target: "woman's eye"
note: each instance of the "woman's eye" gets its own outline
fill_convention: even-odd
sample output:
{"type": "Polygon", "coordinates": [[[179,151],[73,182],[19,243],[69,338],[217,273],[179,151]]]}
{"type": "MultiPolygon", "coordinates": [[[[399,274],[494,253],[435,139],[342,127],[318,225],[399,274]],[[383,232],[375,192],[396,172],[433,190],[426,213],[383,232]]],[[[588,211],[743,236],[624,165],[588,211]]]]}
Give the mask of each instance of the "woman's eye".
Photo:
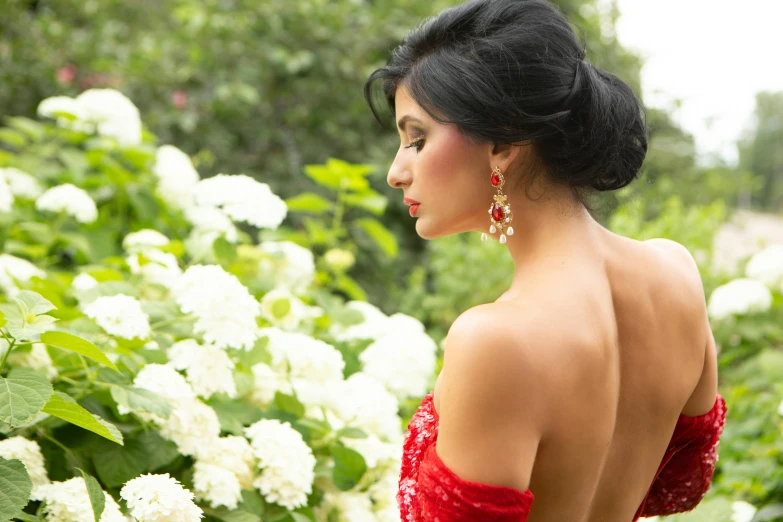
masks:
{"type": "Polygon", "coordinates": [[[421,138],[417,140],[412,142],[407,146],[403,147],[406,148],[416,147],[417,152],[421,151],[422,148],[424,143],[424,140],[425,139],[421,138]]]}

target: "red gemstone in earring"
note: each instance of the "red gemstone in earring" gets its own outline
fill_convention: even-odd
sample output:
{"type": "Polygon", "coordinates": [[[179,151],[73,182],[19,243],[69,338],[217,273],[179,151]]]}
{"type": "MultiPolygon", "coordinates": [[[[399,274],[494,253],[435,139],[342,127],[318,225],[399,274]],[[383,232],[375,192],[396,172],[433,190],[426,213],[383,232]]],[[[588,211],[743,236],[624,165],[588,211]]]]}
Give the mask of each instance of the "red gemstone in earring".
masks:
{"type": "Polygon", "coordinates": [[[499,185],[500,181],[500,177],[497,172],[493,172],[491,176],[491,183],[494,187],[495,186],[499,185]]]}
{"type": "Polygon", "coordinates": [[[493,206],[491,216],[492,214],[492,219],[497,222],[499,222],[503,220],[505,215],[502,206],[498,203],[496,202],[493,206]]]}

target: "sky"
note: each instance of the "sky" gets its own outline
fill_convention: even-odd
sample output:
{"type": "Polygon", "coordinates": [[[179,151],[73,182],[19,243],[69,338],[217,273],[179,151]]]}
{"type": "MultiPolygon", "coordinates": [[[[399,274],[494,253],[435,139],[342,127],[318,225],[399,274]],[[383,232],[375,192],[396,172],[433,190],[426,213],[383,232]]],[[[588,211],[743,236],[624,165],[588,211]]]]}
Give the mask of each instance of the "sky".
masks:
{"type": "MultiPolygon", "coordinates": [[[[617,36],[622,45],[635,51],[646,59],[642,72],[642,88],[646,106],[673,108],[673,100],[681,99],[681,107],[672,111],[673,118],[695,137],[699,164],[711,164],[716,156],[733,165],[737,159],[736,141],[751,124],[756,92],[764,90],[782,91],[783,84],[783,0],[616,0],[621,14],[616,27],[617,36]]],[[[602,7],[613,0],[599,0],[602,7]]]]}

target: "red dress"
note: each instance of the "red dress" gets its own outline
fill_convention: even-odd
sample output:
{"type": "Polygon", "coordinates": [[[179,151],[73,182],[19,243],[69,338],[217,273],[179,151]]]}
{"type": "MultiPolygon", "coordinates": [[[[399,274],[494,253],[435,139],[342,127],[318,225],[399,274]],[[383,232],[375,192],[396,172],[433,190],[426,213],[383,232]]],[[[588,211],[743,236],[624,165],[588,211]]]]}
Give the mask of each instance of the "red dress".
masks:
{"type": "MultiPolygon", "coordinates": [[[[530,490],[523,491],[503,486],[498,486],[463,480],[445,466],[435,451],[438,429],[438,415],[433,404],[433,391],[425,397],[410,422],[403,444],[403,456],[397,497],[402,522],[526,522],[535,497],[530,490]]],[[[670,442],[654,479],[632,522],[641,517],[664,515],[691,510],[700,502],[709,488],[718,456],[717,448],[725,421],[726,407],[723,397],[718,393],[713,409],[703,415],[692,417],[680,415],[670,442]]]]}

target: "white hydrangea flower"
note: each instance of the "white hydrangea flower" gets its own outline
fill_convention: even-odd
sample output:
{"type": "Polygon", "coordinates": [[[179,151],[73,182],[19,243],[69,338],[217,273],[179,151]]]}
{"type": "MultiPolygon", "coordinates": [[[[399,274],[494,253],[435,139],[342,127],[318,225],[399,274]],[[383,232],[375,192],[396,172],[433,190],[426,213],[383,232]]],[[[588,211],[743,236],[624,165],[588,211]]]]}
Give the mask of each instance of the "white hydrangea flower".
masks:
{"type": "Polygon", "coordinates": [[[275,371],[272,367],[264,363],[257,363],[251,369],[254,381],[252,389],[248,398],[254,403],[262,407],[269,405],[274,399],[276,392],[280,391],[282,393],[290,395],[293,393],[293,389],[285,373],[275,371]]]}
{"type": "Polygon", "coordinates": [[[220,506],[225,506],[230,509],[236,509],[238,504],[242,499],[241,490],[241,486],[237,477],[233,472],[225,468],[206,463],[202,461],[197,461],[194,466],[194,475],[193,479],[194,491],[197,498],[207,500],[213,508],[220,506]]]}
{"type": "Polygon", "coordinates": [[[27,260],[7,254],[0,254],[0,285],[8,295],[12,297],[19,293],[19,289],[17,282],[23,283],[28,281],[33,277],[46,278],[46,273],[27,260]]]}
{"type": "Polygon", "coordinates": [[[193,501],[195,495],[183,487],[176,479],[171,477],[168,473],[157,475],[142,475],[127,482],[120,491],[120,496],[126,500],[130,513],[135,519],[145,522],[149,521],[160,522],[189,522],[198,521],[204,516],[202,511],[193,501]]]}
{"type": "Polygon", "coordinates": [[[33,486],[29,499],[38,501],[43,499],[50,481],[45,466],[45,461],[38,443],[20,436],[16,436],[0,441],[0,457],[7,459],[18,459],[23,463],[31,480],[33,486]]]}
{"type": "Polygon", "coordinates": [[[361,454],[365,461],[368,468],[373,468],[386,461],[393,461],[401,457],[402,449],[399,444],[382,441],[377,435],[370,433],[367,438],[343,438],[342,440],[345,445],[361,454]]]}
{"type": "Polygon", "coordinates": [[[732,315],[743,315],[770,310],[772,303],[772,296],[770,290],[760,281],[748,278],[738,278],[715,289],[710,296],[708,302],[708,312],[710,317],[714,319],[722,319],[732,315]]]}
{"type": "Polygon", "coordinates": [[[158,148],[156,155],[156,162],[153,168],[153,172],[158,178],[157,194],[170,205],[179,209],[187,209],[193,205],[193,190],[200,178],[189,156],[175,146],[169,145],[164,145],[158,148]]]}
{"type": "Polygon", "coordinates": [[[141,251],[137,251],[125,258],[132,274],[139,274],[148,282],[161,285],[170,288],[182,273],[179,263],[175,255],[152,248],[141,251]],[[142,256],[145,262],[142,264],[138,256],[142,256]]]}
{"type": "Polygon", "coordinates": [[[37,114],[43,117],[56,118],[59,126],[69,127],[69,122],[83,120],[86,115],[82,106],[73,98],[66,96],[55,96],[44,99],[40,102],[37,109],[37,114]],[[71,120],[62,116],[60,113],[64,113],[76,118],[76,120],[71,120]]]}
{"type": "Polygon", "coordinates": [[[316,273],[315,259],[312,251],[291,241],[267,241],[257,246],[259,251],[269,255],[259,260],[259,272],[264,273],[272,273],[276,282],[281,286],[287,288],[295,294],[302,294],[312,283],[316,273]]]}
{"type": "Polygon", "coordinates": [[[256,320],[259,310],[259,303],[236,277],[217,265],[196,265],[190,267],[173,285],[172,292],[183,313],[192,313],[196,316],[195,331],[203,336],[205,341],[222,349],[229,347],[249,350],[253,347],[256,337],[257,325],[256,320]]]}
{"type": "Polygon", "coordinates": [[[216,413],[211,407],[196,399],[177,399],[171,401],[173,409],[169,417],[160,424],[160,433],[162,437],[175,443],[178,447],[179,452],[184,455],[200,456],[200,451],[209,445],[209,441],[218,437],[220,433],[220,424],[216,413]]]}
{"type": "MultiPolygon", "coordinates": [[[[376,511],[380,511],[389,508],[394,508],[397,512],[397,516],[399,519],[399,513],[396,498],[399,488],[400,465],[396,465],[385,470],[382,476],[372,485],[368,489],[368,493],[375,506],[376,511]]],[[[402,450],[400,449],[399,453],[401,459],[402,450]]]]}
{"type": "MultiPolygon", "coordinates": [[[[94,514],[85,482],[82,477],[75,477],[63,482],[54,482],[45,489],[45,504],[43,508],[44,517],[47,522],[94,522],[94,514]]],[[[104,492],[105,506],[99,522],[127,522],[127,518],[122,513],[119,506],[110,494],[104,492]]]]}
{"type": "Polygon", "coordinates": [[[238,480],[241,488],[251,490],[256,470],[258,465],[253,450],[246,438],[239,436],[226,436],[212,439],[205,441],[204,446],[199,452],[199,461],[233,471],[238,480]]]}
{"type": "Polygon", "coordinates": [[[261,183],[252,178],[245,175],[231,175],[220,174],[200,181],[193,190],[196,205],[218,207],[222,208],[223,212],[235,221],[245,222],[260,228],[277,229],[287,215],[287,207],[284,201],[272,192],[268,184],[261,183]]]}
{"type": "Polygon", "coordinates": [[[296,329],[304,322],[318,314],[318,307],[311,308],[283,287],[278,287],[267,292],[262,298],[260,302],[260,314],[274,325],[284,330],[292,330],[296,329]]]}
{"type": "Polygon", "coordinates": [[[401,333],[395,333],[389,334],[375,341],[359,355],[363,371],[379,381],[401,401],[409,397],[420,397],[426,394],[432,380],[436,365],[436,356],[437,344],[425,333],[409,333],[402,329],[401,333]]]}
{"type": "Polygon", "coordinates": [[[31,174],[16,168],[9,167],[7,168],[0,168],[0,178],[4,178],[13,196],[27,199],[34,200],[44,191],[38,182],[31,174]]]}
{"type": "Polygon", "coordinates": [[[114,89],[90,89],[83,92],[76,97],[76,101],[81,108],[80,119],[95,124],[99,135],[113,137],[123,146],[134,146],[142,143],[142,124],[139,110],[128,97],[114,89]]]}
{"type": "Polygon", "coordinates": [[[393,506],[385,506],[384,508],[376,510],[375,514],[376,518],[376,522],[399,522],[400,517],[399,512],[399,508],[395,505],[393,506]]]}
{"type": "Polygon", "coordinates": [[[734,501],[732,504],[732,516],[731,518],[732,522],[751,522],[757,512],[757,508],[748,502],[742,501],[734,501]]]}
{"type": "MultiPolygon", "coordinates": [[[[346,492],[340,491],[334,492],[329,492],[325,493],[322,504],[319,508],[321,512],[320,518],[324,520],[328,520],[336,522],[377,522],[377,518],[373,510],[373,506],[371,500],[367,494],[358,492],[346,492]],[[325,514],[327,518],[323,518],[325,514]]],[[[399,511],[396,516],[399,520],[399,511]]]]}
{"type": "MultiPolygon", "coordinates": [[[[376,435],[383,440],[390,442],[402,442],[403,435],[401,423],[398,414],[398,400],[380,382],[363,372],[356,372],[344,381],[335,384],[331,384],[332,390],[330,397],[333,401],[332,408],[340,420],[345,424],[358,427],[376,435]]],[[[342,427],[338,421],[336,429],[342,427]]]]}
{"type": "Polygon", "coordinates": [[[67,183],[50,188],[36,199],[36,208],[40,211],[48,211],[57,213],[64,212],[73,217],[81,223],[92,223],[97,219],[98,215],[96,204],[87,192],[69,183],[67,183]]]}
{"type": "Polygon", "coordinates": [[[213,346],[205,346],[192,339],[188,339],[173,344],[168,350],[169,363],[178,370],[186,372],[187,379],[196,395],[207,399],[216,393],[225,393],[230,397],[236,397],[236,387],[232,372],[235,365],[226,352],[213,346]]]}
{"type": "MultiPolygon", "coordinates": [[[[220,210],[214,207],[202,206],[190,206],[185,211],[186,217],[200,235],[211,237],[213,242],[218,236],[224,236],[227,241],[234,243],[237,241],[237,231],[236,227],[228,216],[220,210]]],[[[211,241],[209,245],[211,248],[211,241]]]]}
{"type": "Polygon", "coordinates": [[[300,433],[291,427],[288,422],[282,423],[275,419],[262,419],[245,429],[246,436],[251,439],[251,445],[258,461],[261,472],[254,482],[254,486],[261,492],[268,502],[274,502],[291,510],[307,504],[307,496],[312,492],[312,487],[315,476],[314,470],[316,461],[311,449],[304,441],[300,433]]]}
{"type": "Polygon", "coordinates": [[[346,327],[336,324],[331,327],[330,334],[335,337],[338,341],[347,341],[359,339],[376,339],[385,335],[388,330],[388,317],[377,307],[367,302],[354,300],[345,304],[346,308],[360,312],[364,317],[364,322],[346,327]]]}
{"type": "Polygon", "coordinates": [[[72,282],[72,287],[76,290],[87,290],[93,288],[99,284],[97,280],[87,273],[83,272],[74,278],[72,282]]]}
{"type": "Polygon", "coordinates": [[[259,335],[269,336],[267,348],[272,360],[270,365],[259,363],[253,367],[255,383],[254,398],[260,402],[264,399],[273,400],[275,391],[291,394],[293,387],[299,400],[306,406],[328,405],[332,403],[330,383],[342,382],[345,363],[341,353],[329,344],[301,333],[283,331],[277,328],[271,327],[259,329],[259,335]]]}
{"type": "MultiPolygon", "coordinates": [[[[46,370],[46,376],[51,381],[55,379],[59,374],[44,344],[40,343],[33,343],[29,352],[24,352],[16,350],[9,355],[8,360],[8,364],[39,370],[46,370]]],[[[3,340],[0,343],[7,347],[7,341],[3,340]]],[[[1,349],[0,353],[4,353],[1,349]]]]}
{"type": "Polygon", "coordinates": [[[10,187],[6,180],[5,176],[0,175],[0,212],[8,213],[12,211],[14,200],[14,196],[10,187]]]}
{"type": "Polygon", "coordinates": [[[146,250],[148,247],[157,248],[167,245],[170,241],[168,237],[156,230],[152,229],[143,229],[138,231],[127,234],[123,240],[123,248],[128,251],[137,250],[135,249],[146,250]]]}
{"type": "Polygon", "coordinates": [[[128,339],[140,338],[145,340],[151,333],[148,315],[142,309],[140,302],[133,297],[122,294],[111,296],[103,296],[99,297],[84,307],[84,314],[95,320],[98,325],[111,335],[128,339]]]}
{"type": "Polygon", "coordinates": [[[783,280],[783,245],[771,245],[753,255],[747,264],[745,270],[746,277],[759,280],[771,288],[779,288],[783,280]]]}
{"type": "MultiPolygon", "coordinates": [[[[179,373],[170,365],[152,363],[144,366],[138,373],[134,379],[134,386],[151,391],[169,400],[186,399],[195,399],[196,396],[191,386],[180,373],[179,373]]],[[[129,413],[120,408],[120,413],[123,414],[129,413]]]]}

